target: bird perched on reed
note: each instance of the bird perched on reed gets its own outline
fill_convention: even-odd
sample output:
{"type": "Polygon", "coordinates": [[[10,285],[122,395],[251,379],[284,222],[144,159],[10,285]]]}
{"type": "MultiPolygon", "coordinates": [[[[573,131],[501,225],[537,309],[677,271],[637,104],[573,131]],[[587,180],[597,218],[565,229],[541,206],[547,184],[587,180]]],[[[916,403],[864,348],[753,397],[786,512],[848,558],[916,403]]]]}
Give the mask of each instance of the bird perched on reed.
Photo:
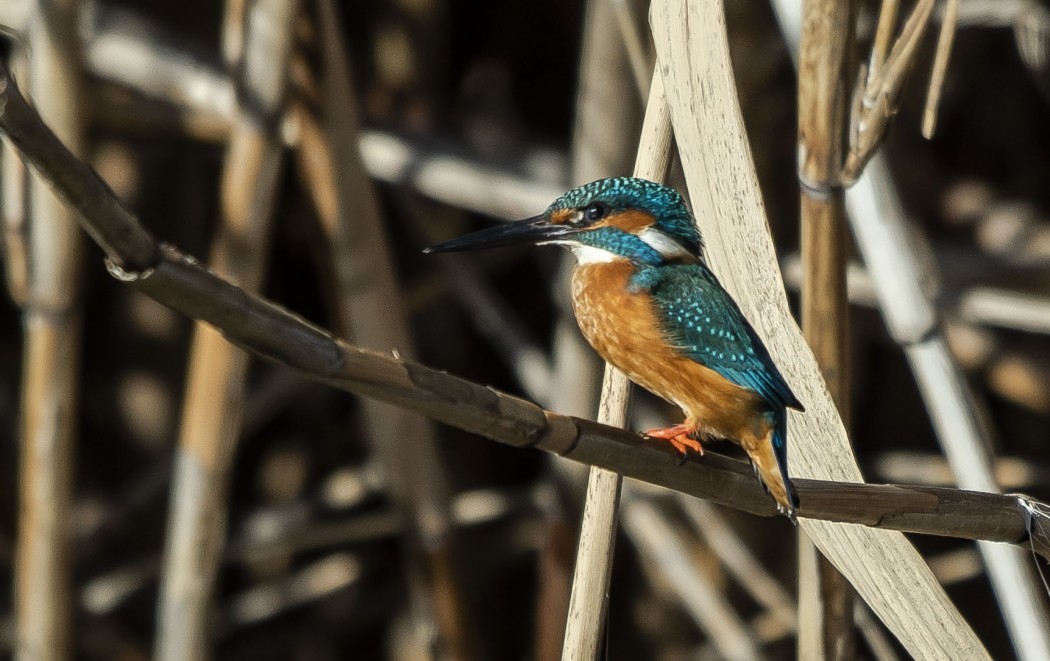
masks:
{"type": "Polygon", "coordinates": [[[783,512],[793,517],[796,501],[787,471],[787,408],[805,410],[780,373],[757,334],[702,258],[703,242],[690,211],[676,190],[644,179],[622,177],[598,180],[567,192],[538,216],[474,233],[430,248],[426,252],[467,250],[524,243],[568,246],[578,260],[572,276],[572,300],[579,327],[588,341],[605,360],[622,370],[631,380],[684,410],[685,422],[646,432],[647,436],[667,440],[685,458],[690,450],[702,454],[701,439],[730,439],[744,448],[759,478],[783,512]]]}

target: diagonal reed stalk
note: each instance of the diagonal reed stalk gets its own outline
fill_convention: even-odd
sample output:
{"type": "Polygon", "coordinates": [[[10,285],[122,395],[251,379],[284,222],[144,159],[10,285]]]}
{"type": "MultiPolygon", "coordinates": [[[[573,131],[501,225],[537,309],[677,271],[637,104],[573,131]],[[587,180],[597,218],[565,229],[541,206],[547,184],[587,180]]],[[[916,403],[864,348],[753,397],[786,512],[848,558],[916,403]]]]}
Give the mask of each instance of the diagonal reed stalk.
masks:
{"type": "MultiPolygon", "coordinates": [[[[790,417],[790,443],[794,474],[861,482],[861,475],[842,424],[815,360],[790,315],[741,116],[729,56],[723,7],[718,0],[687,3],[682,0],[655,0],[651,20],[676,135],[695,212],[708,239],[710,263],[765,341],[778,365],[808,410],[790,417]]],[[[915,656],[987,658],[987,653],[914,548],[902,536],[807,520],[801,512],[799,524],[900,640],[915,656]]]]}

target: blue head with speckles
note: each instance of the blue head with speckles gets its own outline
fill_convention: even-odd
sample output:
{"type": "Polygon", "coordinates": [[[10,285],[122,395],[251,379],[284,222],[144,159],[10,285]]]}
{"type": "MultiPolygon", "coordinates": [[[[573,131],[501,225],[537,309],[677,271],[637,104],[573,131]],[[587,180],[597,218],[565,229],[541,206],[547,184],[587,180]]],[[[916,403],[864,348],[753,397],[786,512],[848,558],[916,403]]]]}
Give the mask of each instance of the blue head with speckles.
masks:
{"type": "Polygon", "coordinates": [[[701,256],[703,241],[692,216],[680,194],[672,188],[648,180],[630,177],[618,177],[598,180],[573,189],[552,203],[545,213],[552,222],[579,226],[582,232],[574,238],[586,244],[586,234],[603,229],[616,230],[639,237],[654,250],[666,256],[682,250],[697,259],[701,256]]]}
{"type": "Polygon", "coordinates": [[[429,248],[430,252],[475,249],[524,243],[565,245],[573,249],[581,260],[604,260],[622,258],[650,265],[677,262],[695,262],[701,259],[702,239],[680,194],[673,189],[644,179],[621,177],[598,180],[570,191],[553,202],[543,214],[522,221],[484,230],[429,248]]]}

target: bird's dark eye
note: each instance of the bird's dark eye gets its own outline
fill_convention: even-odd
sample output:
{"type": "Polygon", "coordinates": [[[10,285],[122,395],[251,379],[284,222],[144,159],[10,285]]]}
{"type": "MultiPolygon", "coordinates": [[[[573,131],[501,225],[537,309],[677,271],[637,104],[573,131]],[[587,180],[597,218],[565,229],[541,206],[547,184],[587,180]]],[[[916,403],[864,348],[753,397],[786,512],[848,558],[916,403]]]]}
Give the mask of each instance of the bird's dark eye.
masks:
{"type": "Polygon", "coordinates": [[[595,222],[605,217],[609,213],[609,209],[606,205],[599,203],[592,203],[585,208],[583,213],[584,219],[588,222],[595,222]]]}

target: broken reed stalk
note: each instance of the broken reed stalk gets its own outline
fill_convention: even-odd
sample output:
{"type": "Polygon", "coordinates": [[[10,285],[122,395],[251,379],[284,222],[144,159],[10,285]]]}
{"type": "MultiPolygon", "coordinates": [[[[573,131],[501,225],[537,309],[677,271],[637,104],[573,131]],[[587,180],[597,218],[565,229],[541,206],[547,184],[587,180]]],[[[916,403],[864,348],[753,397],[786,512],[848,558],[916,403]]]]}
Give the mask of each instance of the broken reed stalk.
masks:
{"type": "MultiPolygon", "coordinates": [[[[591,467],[574,572],[562,656],[563,660],[589,661],[597,658],[607,609],[609,583],[618,518],[618,510],[622,480],[621,475],[601,467],[591,467]]],[[[634,169],[635,176],[657,181],[663,181],[670,163],[672,139],[670,123],[662,82],[658,76],[653,76],[634,169]]],[[[624,374],[611,365],[606,365],[598,416],[599,423],[622,427],[626,424],[630,383],[624,374]]]]}
{"type": "MultiPolygon", "coordinates": [[[[228,486],[240,425],[249,355],[228,343],[216,328],[198,323],[191,346],[184,406],[179,432],[157,622],[156,660],[207,659],[211,626],[211,598],[225,543],[228,486]]],[[[263,0],[248,8],[236,3],[228,3],[223,37],[231,69],[241,72],[241,106],[253,108],[267,121],[261,125],[243,113],[234,120],[220,183],[221,221],[211,254],[211,267],[248,291],[258,292],[265,272],[277,186],[280,177],[283,146],[276,133],[277,121],[283,111],[288,65],[293,43],[293,22],[296,17],[295,2],[263,0]]]]}
{"type": "MultiPolygon", "coordinates": [[[[29,272],[26,214],[28,207],[26,198],[27,192],[27,169],[20,159],[16,149],[5,139],[2,145],[0,180],[0,213],[2,213],[3,233],[2,242],[4,275],[8,293],[15,305],[22,307],[27,303],[29,272]]],[[[27,76],[21,76],[24,81],[27,76]]]]}
{"type": "Polygon", "coordinates": [[[945,78],[957,22],[960,0],[946,0],[944,8],[934,63],[929,86],[926,105],[924,111],[922,127],[922,133],[925,138],[932,139],[936,126],[937,110],[945,78]]]}
{"type": "Polygon", "coordinates": [[[876,30],[868,65],[867,76],[865,84],[879,75],[886,61],[893,40],[899,8],[899,0],[882,0],[880,7],[876,30]]]}
{"type": "MultiPolygon", "coordinates": [[[[855,3],[847,0],[808,0],[805,4],[800,42],[798,78],[798,137],[802,268],[801,316],[802,329],[845,426],[849,427],[850,392],[846,274],[847,241],[843,191],[838,185],[843,158],[853,41],[855,3]]],[[[799,572],[799,616],[798,658],[840,660],[853,657],[853,592],[848,582],[814,546],[802,530],[798,536],[799,572]]]]}
{"type": "MultiPolygon", "coordinates": [[[[220,328],[230,341],[266,359],[296,369],[305,376],[341,389],[400,405],[446,423],[518,447],[534,447],[744,511],[771,517],[776,511],[745,464],[708,452],[702,459],[677,466],[671,449],[629,432],[543,410],[529,402],[411,362],[352,347],[275,304],[249,294],[206,270],[197,260],[157,243],[121,204],[94,171],[73,156],[20,95],[4,65],[0,64],[0,128],[79,215],[83,227],[105,251],[112,275],[178,312],[220,328]]],[[[887,529],[1013,543],[1050,558],[1050,518],[1046,506],[1023,498],[946,489],[799,479],[794,480],[801,500],[799,518],[855,523],[887,529]]],[[[951,638],[932,637],[940,643],[958,639],[958,629],[941,621],[951,638]]],[[[882,554],[887,550],[872,537],[868,540],[882,554]]],[[[917,600],[916,583],[908,583],[909,594],[917,600]]],[[[867,554],[865,543],[852,546],[867,554]]]]}
{"type": "MultiPolygon", "coordinates": [[[[316,23],[321,53],[321,126],[312,116],[300,114],[302,139],[295,155],[311,187],[323,230],[332,254],[338,302],[336,314],[341,332],[361,346],[394,351],[411,359],[415,352],[395,274],[376,191],[364,167],[359,150],[360,127],[346,46],[339,26],[344,25],[335,3],[328,0],[318,3],[316,23]]],[[[362,411],[371,450],[384,468],[390,494],[410,524],[410,550],[406,557],[414,614],[425,618],[424,626],[412,627],[425,636],[437,630],[439,644],[451,657],[465,660],[477,657],[477,641],[472,637],[457,566],[450,506],[451,491],[432,423],[423,416],[408,414],[389,405],[368,399],[362,401],[362,411]],[[404,439],[412,439],[411,451],[406,451],[404,439]]],[[[433,640],[422,640],[423,649],[433,646],[433,640]]]]}
{"type": "MultiPolygon", "coordinates": [[[[905,80],[914,63],[920,42],[931,19],[935,0],[917,0],[902,29],[887,56],[884,50],[887,34],[891,34],[896,13],[896,0],[889,0],[893,6],[881,12],[874,51],[871,60],[873,67],[870,73],[863,71],[858,77],[851,107],[849,148],[840,176],[841,185],[849,185],[859,176],[868,160],[874,155],[896,111],[905,80]]],[[[780,3],[798,0],[776,0],[780,3]]]]}
{"type": "MultiPolygon", "coordinates": [[[[27,275],[23,310],[24,342],[23,382],[20,416],[19,516],[14,568],[15,660],[59,661],[71,656],[72,577],[69,556],[69,516],[72,504],[74,443],[79,396],[77,386],[81,339],[81,317],[79,302],[82,241],[73,212],[38,173],[30,173],[28,185],[27,275]]],[[[80,16],[77,2],[31,3],[28,28],[28,83],[35,106],[73,151],[82,153],[85,139],[82,114],[80,46],[76,30],[80,16]]]]}

